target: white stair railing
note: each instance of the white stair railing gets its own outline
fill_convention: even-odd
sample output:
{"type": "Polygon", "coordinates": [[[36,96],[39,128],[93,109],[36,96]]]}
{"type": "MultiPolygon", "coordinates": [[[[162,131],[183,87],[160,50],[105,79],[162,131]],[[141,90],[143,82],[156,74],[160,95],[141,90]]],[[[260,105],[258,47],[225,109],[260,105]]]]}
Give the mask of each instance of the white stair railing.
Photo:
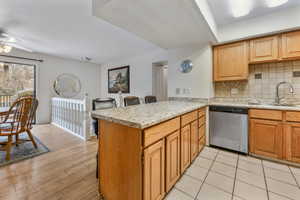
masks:
{"type": "Polygon", "coordinates": [[[0,107],[9,107],[11,106],[13,99],[12,101],[13,96],[9,95],[0,95],[0,107]]]}
{"type": "Polygon", "coordinates": [[[51,114],[51,123],[54,125],[59,127],[63,129],[84,140],[88,140],[92,134],[91,133],[91,125],[90,112],[89,101],[86,95],[83,100],[77,99],[69,99],[57,97],[53,97],[51,100],[52,113],[51,114]]]}

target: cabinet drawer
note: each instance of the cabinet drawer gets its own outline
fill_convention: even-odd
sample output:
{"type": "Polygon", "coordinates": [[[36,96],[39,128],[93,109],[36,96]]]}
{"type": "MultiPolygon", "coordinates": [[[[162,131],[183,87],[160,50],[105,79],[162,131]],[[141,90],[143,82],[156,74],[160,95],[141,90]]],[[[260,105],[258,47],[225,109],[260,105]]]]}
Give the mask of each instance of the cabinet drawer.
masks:
{"type": "Polygon", "coordinates": [[[180,118],[178,117],[176,118],[175,118],[166,122],[164,122],[158,125],[156,125],[145,130],[144,131],[144,145],[145,147],[157,141],[171,133],[179,129],[180,129],[180,118]]]}
{"type": "Polygon", "coordinates": [[[200,109],[198,112],[198,116],[199,118],[204,117],[206,113],[206,109],[204,108],[200,109]]]}
{"type": "Polygon", "coordinates": [[[205,132],[206,126],[205,125],[201,125],[203,126],[199,127],[198,131],[199,129],[199,139],[200,139],[205,136],[205,132]]]}
{"type": "Polygon", "coordinates": [[[293,122],[300,122],[300,112],[292,111],[287,111],[286,114],[286,121],[293,122]]]}
{"type": "Polygon", "coordinates": [[[194,112],[191,112],[187,114],[181,116],[181,125],[182,127],[189,123],[190,123],[198,118],[198,114],[197,111],[192,111],[194,112]]]}
{"type": "Polygon", "coordinates": [[[206,122],[206,118],[207,117],[203,116],[200,118],[199,118],[198,122],[199,121],[198,125],[199,127],[203,126],[206,122]]]}
{"type": "Polygon", "coordinates": [[[281,121],[282,119],[282,111],[274,110],[265,110],[251,109],[250,112],[250,116],[251,118],[264,119],[277,120],[281,121]]]}

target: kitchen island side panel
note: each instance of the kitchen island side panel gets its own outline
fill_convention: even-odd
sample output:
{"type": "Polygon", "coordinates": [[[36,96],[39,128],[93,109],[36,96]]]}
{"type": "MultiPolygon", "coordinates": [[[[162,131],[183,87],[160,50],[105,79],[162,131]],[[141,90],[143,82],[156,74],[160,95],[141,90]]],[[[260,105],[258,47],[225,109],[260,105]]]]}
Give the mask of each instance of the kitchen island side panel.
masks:
{"type": "Polygon", "coordinates": [[[142,130],[103,120],[99,120],[99,128],[100,132],[99,143],[99,192],[103,195],[105,200],[141,200],[142,198],[142,130]]]}

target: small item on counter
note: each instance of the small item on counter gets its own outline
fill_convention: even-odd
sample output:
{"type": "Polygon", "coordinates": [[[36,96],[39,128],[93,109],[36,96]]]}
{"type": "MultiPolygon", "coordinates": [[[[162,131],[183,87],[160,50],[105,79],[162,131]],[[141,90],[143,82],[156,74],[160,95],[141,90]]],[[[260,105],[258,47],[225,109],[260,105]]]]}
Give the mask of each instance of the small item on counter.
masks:
{"type": "Polygon", "coordinates": [[[261,101],[257,99],[249,99],[248,102],[249,105],[260,105],[261,103],[261,101]]]}

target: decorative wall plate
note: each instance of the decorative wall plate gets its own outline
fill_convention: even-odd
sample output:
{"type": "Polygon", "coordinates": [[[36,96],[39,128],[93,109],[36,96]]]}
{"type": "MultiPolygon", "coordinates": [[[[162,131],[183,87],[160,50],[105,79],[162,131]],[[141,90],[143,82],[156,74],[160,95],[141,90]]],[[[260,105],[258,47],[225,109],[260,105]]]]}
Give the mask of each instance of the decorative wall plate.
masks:
{"type": "Polygon", "coordinates": [[[193,65],[191,60],[185,60],[181,63],[180,67],[180,71],[183,73],[188,73],[192,71],[193,67],[193,65]]]}

